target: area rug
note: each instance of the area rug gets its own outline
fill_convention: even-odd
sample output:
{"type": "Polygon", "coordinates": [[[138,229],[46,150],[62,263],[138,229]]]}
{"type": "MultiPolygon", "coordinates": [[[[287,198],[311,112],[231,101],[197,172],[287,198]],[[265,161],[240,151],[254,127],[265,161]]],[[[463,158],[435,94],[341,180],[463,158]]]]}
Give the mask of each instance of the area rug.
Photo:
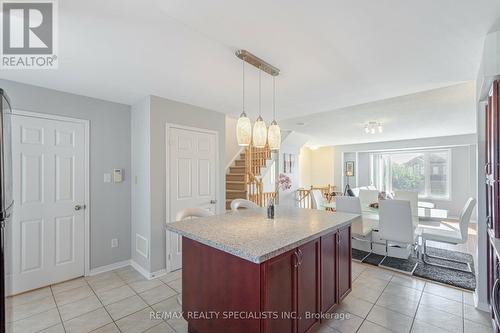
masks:
{"type": "MultiPolygon", "coordinates": [[[[472,271],[471,273],[458,271],[451,269],[429,265],[419,261],[414,273],[414,275],[420,277],[457,287],[469,290],[475,290],[476,286],[476,282],[473,258],[470,254],[460,252],[441,249],[431,247],[427,247],[427,251],[429,254],[462,261],[468,262],[472,271]]],[[[435,259],[427,257],[425,260],[431,263],[435,263],[459,268],[466,269],[468,265],[465,265],[444,260],[435,259]]]]}
{"type": "Polygon", "coordinates": [[[379,267],[385,267],[391,269],[407,274],[412,275],[416,269],[418,262],[417,258],[411,257],[407,259],[403,259],[392,257],[387,257],[380,263],[379,267]]]}
{"type": "Polygon", "coordinates": [[[370,255],[370,252],[368,252],[361,250],[352,248],[352,260],[359,261],[360,263],[364,259],[369,255],[370,255]]]}
{"type": "Polygon", "coordinates": [[[365,263],[377,266],[380,264],[385,257],[384,255],[374,254],[376,253],[370,253],[367,257],[362,260],[363,263],[365,263]]]}
{"type": "MultiPolygon", "coordinates": [[[[416,254],[407,259],[402,259],[390,257],[353,249],[353,259],[369,264],[386,268],[398,271],[430,280],[460,288],[470,290],[475,290],[476,286],[476,280],[474,272],[474,265],[473,258],[470,254],[431,247],[426,248],[428,254],[462,261],[469,263],[472,273],[464,272],[442,267],[425,264],[421,260],[417,258],[416,254]]],[[[451,266],[456,268],[467,269],[467,265],[428,257],[427,256],[426,261],[443,265],[451,266]]]]}

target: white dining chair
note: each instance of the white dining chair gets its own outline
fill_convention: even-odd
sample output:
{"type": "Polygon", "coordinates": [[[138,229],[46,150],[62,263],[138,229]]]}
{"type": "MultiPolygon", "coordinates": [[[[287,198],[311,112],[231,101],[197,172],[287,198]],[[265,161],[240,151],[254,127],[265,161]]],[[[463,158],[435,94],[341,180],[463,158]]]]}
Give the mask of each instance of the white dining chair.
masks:
{"type": "Polygon", "coordinates": [[[368,207],[370,204],[378,202],[378,194],[379,194],[378,190],[377,190],[360,189],[359,193],[359,197],[362,207],[368,207]]]}
{"type": "Polygon", "coordinates": [[[206,217],[211,216],[214,214],[213,213],[205,209],[194,207],[192,208],[187,208],[180,211],[176,214],[176,221],[181,221],[188,218],[197,217],[206,217]]]}
{"type": "MultiPolygon", "coordinates": [[[[417,236],[415,232],[416,228],[413,222],[410,202],[407,200],[381,200],[379,203],[379,237],[385,241],[387,255],[389,255],[392,249],[396,254],[390,255],[396,257],[406,259],[412,254],[417,244],[417,236]]],[[[412,274],[417,264],[416,262],[415,265],[409,274],[412,274]]],[[[386,258],[384,258],[380,264],[381,265],[386,258]]]]}
{"type": "Polygon", "coordinates": [[[243,199],[234,199],[231,203],[231,210],[234,212],[239,211],[237,210],[241,208],[250,209],[256,209],[260,207],[255,203],[249,200],[243,199]]]}
{"type": "Polygon", "coordinates": [[[412,216],[418,216],[418,192],[412,191],[395,191],[394,194],[394,199],[399,200],[406,200],[410,202],[410,204],[412,216]]]}
{"type": "Polygon", "coordinates": [[[472,272],[469,263],[449,258],[439,257],[441,256],[430,255],[426,253],[426,242],[431,241],[445,243],[454,245],[465,244],[468,239],[468,229],[472,213],[476,203],[475,198],[469,198],[466,203],[458,219],[446,218],[448,219],[441,219],[441,228],[428,228],[422,227],[421,231],[422,251],[421,256],[424,263],[435,266],[466,272],[472,272]],[[430,262],[426,261],[426,258],[433,258],[467,265],[467,269],[463,269],[459,268],[430,262]],[[454,223],[458,223],[458,228],[455,227],[449,224],[450,222],[454,223]]]}
{"type": "Polygon", "coordinates": [[[321,210],[325,210],[325,207],[323,206],[324,202],[323,194],[322,194],[320,190],[319,190],[316,189],[311,191],[311,208],[314,209],[321,210]]]}
{"type": "Polygon", "coordinates": [[[355,214],[362,214],[361,204],[360,203],[360,199],[356,197],[344,196],[340,196],[336,198],[336,210],[337,212],[341,212],[355,214]]]}

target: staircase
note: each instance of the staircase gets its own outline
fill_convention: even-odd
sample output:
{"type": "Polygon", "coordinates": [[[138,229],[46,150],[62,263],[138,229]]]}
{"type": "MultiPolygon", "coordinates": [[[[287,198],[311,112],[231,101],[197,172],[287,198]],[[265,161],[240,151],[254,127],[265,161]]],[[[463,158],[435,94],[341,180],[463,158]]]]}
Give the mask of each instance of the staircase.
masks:
{"type": "Polygon", "coordinates": [[[267,160],[271,158],[271,154],[269,148],[255,148],[247,147],[243,153],[234,162],[233,166],[229,167],[229,171],[226,175],[226,209],[230,211],[230,205],[233,200],[238,198],[250,200],[262,206],[262,199],[260,198],[262,194],[262,182],[256,177],[260,176],[261,170],[265,165],[266,167],[267,160]]]}

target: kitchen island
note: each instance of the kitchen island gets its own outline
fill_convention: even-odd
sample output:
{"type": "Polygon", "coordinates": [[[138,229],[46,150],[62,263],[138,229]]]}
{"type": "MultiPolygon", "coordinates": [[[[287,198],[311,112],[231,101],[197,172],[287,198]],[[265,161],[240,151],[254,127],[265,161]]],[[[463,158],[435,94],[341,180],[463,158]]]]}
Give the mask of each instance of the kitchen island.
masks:
{"type": "Polygon", "coordinates": [[[190,333],[256,332],[295,333],[313,332],[335,307],[351,291],[351,224],[359,215],[277,206],[274,220],[266,219],[265,209],[244,210],[211,217],[167,223],[167,229],[182,235],[182,257],[183,275],[182,309],[190,333]]]}

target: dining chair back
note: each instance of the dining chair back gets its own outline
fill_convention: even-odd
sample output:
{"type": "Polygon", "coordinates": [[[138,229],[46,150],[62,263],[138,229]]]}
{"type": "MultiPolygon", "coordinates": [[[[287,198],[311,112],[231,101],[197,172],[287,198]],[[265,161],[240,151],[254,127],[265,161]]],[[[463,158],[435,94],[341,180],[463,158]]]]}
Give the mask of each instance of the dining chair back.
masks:
{"type": "Polygon", "coordinates": [[[476,203],[476,199],[472,198],[469,198],[466,203],[459,217],[459,226],[462,239],[462,242],[465,243],[468,239],[468,228],[470,221],[472,213],[476,203]]]}
{"type": "Polygon", "coordinates": [[[213,215],[213,213],[204,209],[196,207],[192,207],[194,208],[187,208],[180,211],[176,214],[176,221],[180,221],[188,218],[197,217],[197,218],[211,216],[213,215]]]}
{"type": "Polygon", "coordinates": [[[320,190],[315,189],[311,191],[311,197],[312,201],[311,202],[312,209],[325,210],[325,207],[323,206],[324,200],[323,195],[320,190]]]}
{"type": "Polygon", "coordinates": [[[394,192],[395,196],[395,199],[400,200],[406,200],[410,202],[412,216],[418,216],[418,192],[414,191],[396,191],[394,192]]]}
{"type": "Polygon", "coordinates": [[[362,214],[361,204],[360,203],[360,199],[357,197],[344,196],[340,196],[336,198],[336,211],[339,212],[349,213],[356,214],[362,214]]]}
{"type": "Polygon", "coordinates": [[[234,199],[231,203],[231,209],[233,212],[238,211],[239,208],[254,209],[256,209],[260,207],[255,203],[249,200],[243,199],[234,199]]]}
{"type": "Polygon", "coordinates": [[[351,190],[355,197],[359,197],[360,188],[358,187],[354,188],[351,189],[351,190]]]}
{"type": "Polygon", "coordinates": [[[379,204],[379,234],[380,238],[390,242],[396,242],[409,244],[413,244],[415,240],[415,229],[412,218],[411,206],[409,200],[381,200],[379,204]]]}
{"type": "Polygon", "coordinates": [[[376,190],[361,189],[359,192],[359,197],[362,207],[368,207],[370,204],[378,202],[378,196],[379,192],[376,190]]]}

